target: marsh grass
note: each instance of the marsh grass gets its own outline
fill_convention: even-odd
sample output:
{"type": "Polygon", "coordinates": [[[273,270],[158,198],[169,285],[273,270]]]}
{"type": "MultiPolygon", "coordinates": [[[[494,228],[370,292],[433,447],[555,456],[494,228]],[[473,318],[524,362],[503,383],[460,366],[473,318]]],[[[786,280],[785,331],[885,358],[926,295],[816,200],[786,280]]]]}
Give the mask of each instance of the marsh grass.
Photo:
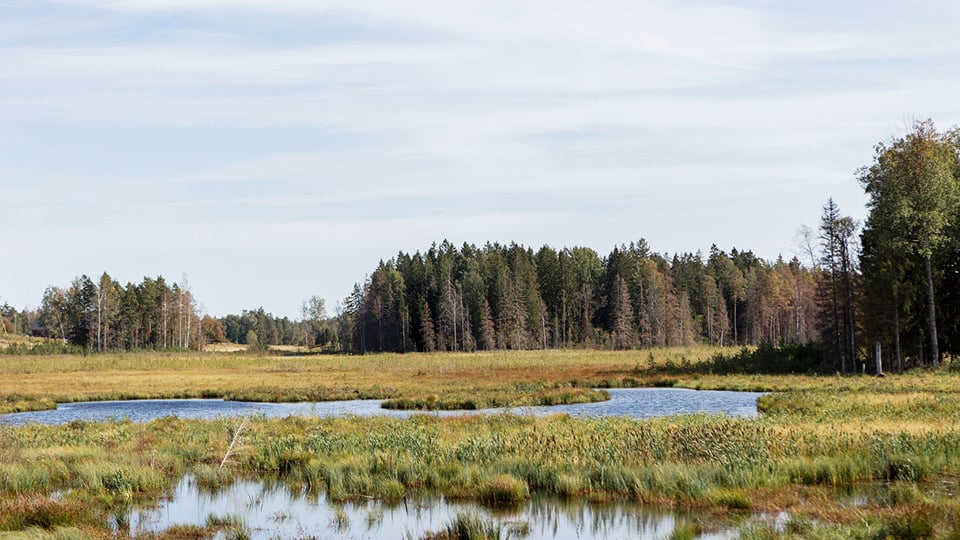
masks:
{"type": "Polygon", "coordinates": [[[225,538],[239,540],[250,538],[250,531],[242,517],[234,514],[229,514],[220,516],[213,514],[209,514],[206,520],[205,530],[215,534],[211,535],[220,538],[225,538]]]}
{"type": "Polygon", "coordinates": [[[203,527],[196,525],[172,525],[156,536],[152,536],[158,540],[202,540],[215,537],[216,532],[213,528],[203,527]]]}
{"type": "Polygon", "coordinates": [[[842,522],[832,522],[796,516],[791,516],[781,528],[768,521],[752,520],[740,528],[739,538],[749,540],[795,539],[800,540],[835,539],[900,540],[927,539],[951,539],[960,536],[955,514],[945,513],[933,506],[902,506],[895,511],[872,513],[860,511],[848,512],[854,519],[842,522]]]}
{"type": "Polygon", "coordinates": [[[476,492],[476,498],[482,502],[496,506],[515,506],[529,498],[530,495],[529,488],[526,482],[509,474],[498,474],[490,478],[485,478],[479,482],[476,492]]]}
{"type": "MultiPolygon", "coordinates": [[[[476,399],[476,405],[594,397],[590,386],[630,386],[661,382],[696,388],[775,391],[760,399],[761,418],[747,419],[702,415],[655,419],[542,417],[502,414],[447,418],[419,414],[409,418],[369,417],[249,419],[240,443],[233,443],[238,421],[165,418],[146,423],[78,421],[59,426],[0,426],[0,505],[0,529],[46,534],[87,528],[106,532],[111,515],[140,501],[155,500],[189,474],[199,486],[213,491],[250,477],[284,483],[295,492],[325,493],[331,501],[373,498],[395,503],[413,494],[437,494],[498,504],[514,504],[534,495],[602,501],[621,500],[703,509],[717,513],[790,509],[798,523],[816,523],[794,537],[827,537],[847,529],[866,539],[882,533],[915,535],[926,530],[909,515],[918,512],[939,530],[954,531],[959,511],[951,493],[929,488],[960,476],[960,376],[952,373],[915,372],[886,378],[809,375],[712,374],[696,369],[670,371],[671,380],[648,375],[651,367],[692,365],[709,360],[714,351],[708,349],[619,353],[552,352],[540,355],[515,353],[278,359],[252,356],[122,355],[84,359],[68,357],[62,365],[36,365],[13,356],[0,369],[0,375],[15,382],[7,395],[26,400],[21,378],[38,384],[37,399],[49,399],[42,389],[62,378],[80,381],[103,379],[102,386],[78,384],[70,399],[126,384],[128,396],[172,391],[173,380],[184,385],[178,392],[262,392],[264,398],[323,391],[380,392],[413,402],[476,399]],[[883,497],[851,513],[834,491],[878,483],[890,486],[883,497]]],[[[250,532],[236,522],[220,532],[222,537],[243,537],[250,532]]],[[[772,532],[761,523],[745,529],[745,536],[761,537],[772,532]]],[[[216,534],[215,523],[179,534],[216,534]]]]}
{"type": "Polygon", "coordinates": [[[670,419],[635,420],[622,418],[574,419],[563,415],[539,418],[500,414],[463,418],[412,417],[251,419],[244,444],[232,455],[230,467],[218,468],[235,421],[198,421],[161,419],[139,427],[122,423],[89,423],[82,426],[27,426],[11,431],[20,448],[2,467],[2,491],[25,494],[73,487],[125,499],[160,492],[187,471],[199,485],[217,489],[244,475],[270,475],[326,492],[335,500],[364,496],[396,500],[411,490],[431,489],[494,503],[520,502],[534,492],[565,497],[590,495],[651,501],[666,499],[682,505],[713,504],[734,508],[753,506],[747,491],[763,487],[791,485],[847,486],[874,481],[924,482],[960,466],[960,434],[955,430],[911,434],[879,431],[848,431],[844,425],[812,432],[773,422],[697,415],[670,419]]]}
{"type": "Polygon", "coordinates": [[[685,523],[676,525],[670,535],[668,540],[692,540],[697,537],[696,530],[690,525],[685,523]]]}
{"type": "Polygon", "coordinates": [[[288,357],[245,354],[139,352],[97,355],[7,356],[0,363],[0,377],[6,382],[0,390],[0,412],[50,409],[58,402],[160,398],[218,398],[251,401],[289,402],[352,399],[388,399],[390,407],[426,410],[577,403],[604,398],[592,388],[675,386],[691,388],[783,392],[760,403],[764,412],[804,412],[812,418],[824,411],[867,418],[883,418],[895,415],[936,416],[956,409],[960,374],[918,372],[887,378],[773,374],[781,369],[774,351],[693,347],[634,351],[506,351],[479,353],[288,357]],[[810,407],[807,399],[829,399],[831,391],[854,399],[824,407],[810,407]],[[718,375],[717,362],[736,365],[746,354],[754,367],[738,371],[728,366],[718,375]],[[923,394],[911,396],[907,390],[923,389],[923,394]]]}
{"type": "Polygon", "coordinates": [[[684,363],[693,365],[708,359],[722,349],[702,347],[649,351],[503,351],[484,353],[467,353],[348,356],[325,355],[296,358],[268,355],[174,352],[140,352],[93,355],[6,356],[0,364],[0,377],[6,382],[0,392],[0,412],[50,409],[57,403],[97,400],[219,398],[246,401],[292,402],[355,399],[394,399],[397,407],[416,409],[493,407],[585,402],[603,399],[603,394],[589,390],[598,387],[650,386],[660,375],[647,371],[650,365],[684,363]]]}
{"type": "Polygon", "coordinates": [[[749,510],[753,504],[750,496],[741,490],[725,489],[714,489],[707,492],[706,497],[711,503],[734,510],[749,510]]]}
{"type": "Polygon", "coordinates": [[[334,513],[334,515],[331,519],[331,527],[339,533],[347,531],[350,526],[350,519],[348,514],[342,509],[337,509],[334,513]]]}
{"type": "Polygon", "coordinates": [[[47,529],[51,529],[55,527],[67,527],[75,525],[82,517],[83,509],[76,506],[35,494],[21,494],[0,500],[0,530],[21,530],[36,527],[47,529]]]}
{"type": "Polygon", "coordinates": [[[56,527],[50,530],[37,527],[34,527],[20,531],[7,533],[0,531],[0,539],[7,540],[88,540],[91,536],[89,532],[73,527],[56,527]]]}
{"type": "Polygon", "coordinates": [[[524,528],[522,524],[499,524],[493,520],[485,518],[477,514],[468,512],[461,512],[442,530],[438,532],[427,532],[421,540],[506,540],[523,538],[529,534],[529,527],[524,528]]]}
{"type": "Polygon", "coordinates": [[[588,388],[573,387],[557,384],[555,388],[539,390],[531,390],[531,385],[514,386],[512,390],[508,388],[501,391],[480,392],[480,397],[461,397],[455,396],[444,399],[435,394],[420,398],[395,398],[385,400],[381,407],[386,409],[403,410],[472,410],[502,407],[544,406],[590,403],[610,400],[609,392],[588,388]]]}

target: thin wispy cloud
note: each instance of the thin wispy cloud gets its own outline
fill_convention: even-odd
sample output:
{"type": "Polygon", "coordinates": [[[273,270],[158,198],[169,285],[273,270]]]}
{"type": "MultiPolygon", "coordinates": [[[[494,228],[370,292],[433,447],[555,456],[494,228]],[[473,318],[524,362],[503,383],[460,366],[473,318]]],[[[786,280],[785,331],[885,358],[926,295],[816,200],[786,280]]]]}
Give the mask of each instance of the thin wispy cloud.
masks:
{"type": "Polygon", "coordinates": [[[825,198],[833,196],[847,213],[862,213],[863,197],[851,173],[870,159],[873,144],[918,117],[934,117],[943,127],[960,122],[954,91],[960,84],[960,42],[952,27],[960,9],[950,2],[906,3],[780,4],[763,2],[503,1],[125,0],[58,0],[14,4],[0,8],[0,144],[0,212],[7,226],[18,224],[17,247],[37,255],[0,268],[0,296],[16,305],[37,304],[45,286],[64,283],[78,273],[188,274],[209,311],[220,314],[252,307],[238,290],[282,262],[301,266],[253,301],[276,313],[295,315],[301,298],[318,293],[335,303],[382,258],[442,240],[585,244],[602,251],[644,235],[658,251],[694,251],[711,245],[752,249],[765,258],[791,252],[796,227],[814,223],[825,198]],[[51,252],[61,255],[60,273],[36,271],[51,252]]]}

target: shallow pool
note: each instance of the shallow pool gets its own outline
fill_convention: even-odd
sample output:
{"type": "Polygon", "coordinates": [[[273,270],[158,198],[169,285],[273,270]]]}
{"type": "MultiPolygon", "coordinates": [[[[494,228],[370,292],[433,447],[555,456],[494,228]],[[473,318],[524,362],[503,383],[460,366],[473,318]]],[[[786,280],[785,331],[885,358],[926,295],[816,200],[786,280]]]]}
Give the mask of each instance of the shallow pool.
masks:
{"type": "Polygon", "coordinates": [[[596,538],[651,539],[669,538],[678,525],[690,525],[699,530],[707,530],[700,538],[729,538],[734,536],[730,529],[731,523],[715,522],[693,513],[657,509],[633,504],[596,504],[547,498],[531,500],[515,508],[495,510],[474,503],[450,501],[441,497],[415,499],[389,504],[374,500],[342,503],[329,502],[323,494],[309,494],[303,491],[259,482],[242,482],[215,492],[200,490],[188,476],[182,480],[171,496],[153,508],[134,510],[125,516],[124,532],[134,536],[146,533],[157,533],[176,525],[205,525],[210,516],[222,518],[236,517],[242,524],[244,532],[252,538],[294,538],[381,539],[422,538],[426,533],[442,531],[459,514],[477,516],[498,526],[504,537],[564,539],[596,538]]]}

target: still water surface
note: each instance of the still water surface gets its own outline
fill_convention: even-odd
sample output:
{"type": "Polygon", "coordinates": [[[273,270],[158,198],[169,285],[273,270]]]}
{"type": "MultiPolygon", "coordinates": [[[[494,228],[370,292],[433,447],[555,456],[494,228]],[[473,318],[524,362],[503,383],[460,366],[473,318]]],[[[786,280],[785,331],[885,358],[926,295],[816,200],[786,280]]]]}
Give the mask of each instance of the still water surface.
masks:
{"type": "MultiPolygon", "coordinates": [[[[380,539],[422,538],[426,533],[443,530],[460,512],[479,515],[498,524],[506,537],[518,538],[522,536],[509,533],[525,527],[528,534],[525,538],[566,539],[594,538],[617,539],[667,539],[680,524],[703,525],[702,519],[692,514],[659,510],[632,504],[593,504],[552,499],[535,499],[511,510],[492,510],[473,503],[455,502],[441,498],[417,500],[391,505],[376,501],[332,503],[321,494],[315,495],[258,482],[243,482],[213,493],[200,490],[188,477],[181,482],[171,497],[154,508],[133,511],[127,519],[131,535],[160,532],[175,525],[205,525],[209,516],[241,516],[246,533],[252,538],[287,538],[380,539]]],[[[699,538],[731,538],[731,523],[716,523],[709,526],[713,531],[699,538]]]]}
{"type": "MultiPolygon", "coordinates": [[[[406,417],[415,414],[426,414],[422,411],[398,411],[382,409],[380,400],[361,400],[301,403],[268,403],[197,399],[184,400],[143,400],[88,402],[60,404],[56,410],[0,415],[0,424],[19,425],[33,422],[45,424],[63,424],[73,420],[98,421],[113,419],[128,419],[134,422],[148,422],[154,419],[169,416],[184,418],[208,419],[259,414],[272,418],[292,416],[316,416],[323,417],[353,415],[362,416],[383,415],[406,417]]],[[[520,414],[542,415],[560,413],[586,417],[607,416],[620,416],[640,418],[698,413],[721,413],[732,416],[747,417],[757,416],[757,398],[764,394],[749,392],[708,391],[668,388],[638,388],[634,389],[610,389],[610,401],[583,404],[529,407],[506,409],[486,409],[479,411],[439,411],[426,413],[440,416],[508,412],[520,414]]]]}

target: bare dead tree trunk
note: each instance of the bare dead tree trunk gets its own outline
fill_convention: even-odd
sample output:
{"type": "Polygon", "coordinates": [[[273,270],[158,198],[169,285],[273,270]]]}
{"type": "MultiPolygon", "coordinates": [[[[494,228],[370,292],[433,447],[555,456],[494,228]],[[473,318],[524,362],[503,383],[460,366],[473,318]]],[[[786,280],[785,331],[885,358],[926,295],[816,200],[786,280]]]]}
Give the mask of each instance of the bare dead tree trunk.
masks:
{"type": "Polygon", "coordinates": [[[883,376],[882,359],[882,351],[880,342],[879,341],[875,343],[876,372],[876,376],[883,376]]]}
{"type": "Polygon", "coordinates": [[[940,363],[937,332],[936,315],[932,270],[931,256],[928,254],[924,257],[925,261],[925,267],[927,286],[930,347],[934,370],[938,369],[940,363]]]}
{"type": "Polygon", "coordinates": [[[850,269],[845,264],[845,274],[846,304],[845,309],[847,318],[848,334],[847,336],[849,349],[849,355],[851,363],[855,370],[856,358],[856,331],[853,298],[853,289],[850,274],[850,269]]]}
{"type": "Polygon", "coordinates": [[[733,321],[732,319],[733,327],[733,344],[735,345],[739,342],[738,338],[737,325],[737,302],[736,295],[734,295],[733,304],[733,321]]]}
{"type": "Polygon", "coordinates": [[[103,352],[102,327],[103,298],[103,291],[101,286],[97,286],[97,347],[99,352],[103,352]]]}
{"type": "Polygon", "coordinates": [[[895,333],[894,338],[895,348],[895,352],[897,363],[897,372],[902,374],[903,370],[902,353],[901,347],[899,313],[899,303],[897,300],[894,307],[894,325],[895,333]]]}

